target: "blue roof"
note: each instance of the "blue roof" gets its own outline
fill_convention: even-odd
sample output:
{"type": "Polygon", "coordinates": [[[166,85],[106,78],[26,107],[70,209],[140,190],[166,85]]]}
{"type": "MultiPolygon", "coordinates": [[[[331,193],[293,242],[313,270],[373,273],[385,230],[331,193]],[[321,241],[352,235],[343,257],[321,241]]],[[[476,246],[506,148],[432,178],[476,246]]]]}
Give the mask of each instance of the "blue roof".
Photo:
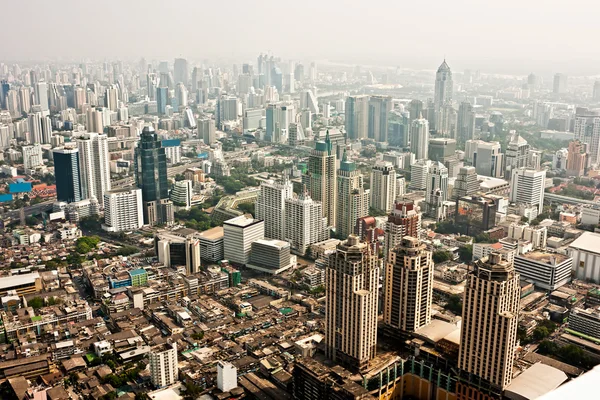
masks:
{"type": "Polygon", "coordinates": [[[0,202],[9,202],[13,200],[13,195],[11,194],[0,194],[0,202]]]}
{"type": "Polygon", "coordinates": [[[181,140],[179,139],[164,139],[166,140],[162,140],[162,146],[165,147],[173,147],[180,146],[181,142],[181,140]]]}
{"type": "Polygon", "coordinates": [[[23,182],[21,183],[10,183],[9,186],[9,193],[16,193],[31,192],[32,190],[32,183],[30,182],[23,182]]]}
{"type": "Polygon", "coordinates": [[[141,268],[139,269],[137,269],[129,271],[129,274],[132,276],[142,275],[147,273],[145,269],[141,268]]]}

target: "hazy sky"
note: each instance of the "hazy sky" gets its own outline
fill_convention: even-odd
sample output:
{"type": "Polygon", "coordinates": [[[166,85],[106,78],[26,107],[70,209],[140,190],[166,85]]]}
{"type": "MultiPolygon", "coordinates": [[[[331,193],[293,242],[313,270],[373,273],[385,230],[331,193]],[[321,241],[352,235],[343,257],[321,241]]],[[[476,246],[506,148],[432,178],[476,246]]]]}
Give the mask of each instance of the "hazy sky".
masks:
{"type": "Polygon", "coordinates": [[[395,65],[412,68],[436,68],[445,55],[453,70],[478,69],[490,72],[600,74],[600,25],[597,20],[600,7],[595,0],[501,0],[493,2],[482,0],[440,0],[418,1],[383,0],[287,0],[29,0],[0,0],[3,12],[1,61],[64,58],[78,60],[85,58],[106,59],[173,59],[176,55],[192,59],[216,58],[255,62],[257,53],[269,51],[282,57],[303,60],[329,60],[353,63],[395,65]]]}

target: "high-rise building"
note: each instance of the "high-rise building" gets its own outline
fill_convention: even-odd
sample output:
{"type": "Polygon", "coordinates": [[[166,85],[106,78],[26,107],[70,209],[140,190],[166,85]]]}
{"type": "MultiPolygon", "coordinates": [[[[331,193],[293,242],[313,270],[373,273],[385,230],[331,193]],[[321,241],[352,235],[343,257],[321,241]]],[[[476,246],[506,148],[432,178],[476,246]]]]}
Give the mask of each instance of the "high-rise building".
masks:
{"type": "Polygon", "coordinates": [[[283,179],[275,181],[271,180],[262,182],[260,188],[260,192],[256,204],[256,218],[264,221],[264,234],[265,238],[281,240],[285,240],[286,224],[286,214],[285,209],[287,200],[293,197],[293,185],[286,175],[283,179]]]}
{"type": "Polygon", "coordinates": [[[177,347],[175,343],[166,343],[164,344],[152,349],[149,355],[149,360],[151,379],[152,384],[156,387],[160,388],[174,384],[178,379],[178,362],[177,347]]]}
{"type": "Polygon", "coordinates": [[[219,360],[217,363],[217,388],[223,392],[228,392],[237,387],[237,371],[236,367],[232,364],[228,362],[219,360]]]}
{"type": "Polygon", "coordinates": [[[49,110],[48,89],[48,85],[44,80],[39,82],[35,83],[34,90],[35,94],[35,98],[36,104],[40,105],[42,112],[46,114],[49,110]]]}
{"type": "Polygon", "coordinates": [[[377,311],[380,262],[377,255],[372,252],[371,247],[366,243],[360,242],[358,236],[350,235],[347,240],[339,244],[335,252],[329,256],[328,265],[326,269],[326,296],[325,335],[326,353],[329,358],[356,370],[364,369],[374,357],[376,352],[377,330],[377,311]]]}
{"type": "Polygon", "coordinates": [[[544,194],[546,171],[544,170],[538,171],[521,167],[520,169],[513,169],[512,174],[510,188],[510,202],[518,204],[527,204],[533,206],[537,206],[537,214],[541,213],[543,209],[544,194]]]}
{"type": "Polygon", "coordinates": [[[36,144],[36,143],[40,144],[44,143],[42,137],[42,114],[38,112],[29,114],[27,120],[29,128],[30,139],[29,140],[32,144],[36,144]]]}
{"type": "Polygon", "coordinates": [[[504,177],[504,155],[501,151],[501,146],[499,142],[487,142],[479,141],[477,144],[476,150],[474,154],[473,163],[477,171],[478,175],[493,177],[504,177]]]}
{"type": "Polygon", "coordinates": [[[425,195],[427,209],[427,213],[438,220],[443,219],[443,204],[448,198],[448,170],[441,162],[432,162],[429,167],[426,180],[426,197],[425,195]]]}
{"type": "Polygon", "coordinates": [[[288,133],[288,142],[289,146],[294,147],[304,145],[305,139],[306,139],[302,125],[299,123],[293,122],[289,124],[288,133]]]}
{"type": "Polygon", "coordinates": [[[422,101],[415,99],[408,104],[409,112],[410,122],[417,119],[421,118],[422,115],[424,110],[422,101]]]}
{"type": "Polygon", "coordinates": [[[415,155],[416,160],[422,160],[428,158],[429,135],[429,126],[428,121],[421,116],[412,122],[411,127],[410,144],[410,148],[411,152],[415,155]]]}
{"type": "Polygon", "coordinates": [[[77,202],[84,199],[85,195],[82,191],[80,183],[80,175],[79,152],[78,148],[57,148],[53,150],[53,158],[55,170],[61,172],[56,174],[56,192],[57,200],[68,203],[77,202]]]}
{"type": "MultiPolygon", "coordinates": [[[[493,392],[500,392],[509,385],[512,380],[516,346],[520,295],[519,274],[515,271],[512,263],[502,259],[500,253],[493,252],[486,257],[477,260],[467,278],[464,294],[462,318],[461,339],[458,364],[459,369],[467,375],[474,376],[478,383],[488,383],[493,392]]],[[[473,398],[458,396],[459,399],[473,398]]]]}
{"type": "Polygon", "coordinates": [[[89,107],[86,113],[86,127],[88,132],[103,133],[105,124],[103,118],[103,108],[89,107]]]}
{"type": "Polygon", "coordinates": [[[201,236],[198,232],[185,229],[170,231],[160,231],[155,234],[154,242],[155,252],[159,262],[168,268],[185,267],[186,274],[194,274],[199,271],[201,264],[201,236]]]}
{"type": "Polygon", "coordinates": [[[370,206],[376,209],[387,213],[392,210],[396,196],[397,189],[396,188],[396,172],[392,163],[384,161],[378,161],[372,169],[370,180],[370,206]]]}
{"type": "Polygon", "coordinates": [[[310,245],[329,239],[329,230],[327,224],[327,219],[323,216],[322,203],[313,200],[306,189],[296,198],[288,198],[285,202],[285,240],[290,243],[292,252],[297,254],[304,255],[307,251],[310,245]]]}
{"type": "Polygon", "coordinates": [[[187,107],[188,105],[188,91],[186,87],[183,83],[179,82],[176,86],[175,91],[175,96],[177,100],[177,103],[179,107],[187,107]]]}
{"type": "Polygon", "coordinates": [[[516,132],[512,131],[511,134],[511,138],[506,148],[505,163],[506,166],[505,171],[505,179],[509,179],[512,174],[512,170],[516,168],[522,168],[527,166],[527,157],[530,146],[527,141],[516,132]]]}
{"type": "Polygon", "coordinates": [[[287,143],[287,135],[290,123],[295,122],[295,115],[294,106],[290,104],[278,103],[270,103],[266,110],[266,140],[275,143],[287,143]]]}
{"type": "Polygon", "coordinates": [[[575,118],[574,127],[574,139],[584,143],[588,144],[589,162],[592,164],[596,163],[600,161],[600,116],[592,114],[587,115],[578,113],[575,118]]]}
{"type": "Polygon", "coordinates": [[[436,133],[446,138],[450,138],[455,139],[457,136],[458,113],[454,108],[451,103],[447,103],[440,109],[440,113],[438,119],[437,131],[436,133]]]}
{"type": "Polygon", "coordinates": [[[169,103],[169,91],[168,87],[163,86],[156,88],[156,91],[157,113],[160,115],[165,115],[167,111],[167,106],[169,103]]]}
{"type": "Polygon", "coordinates": [[[461,102],[458,112],[457,119],[457,142],[460,148],[463,147],[467,140],[475,140],[475,132],[476,114],[473,109],[472,105],[468,102],[461,102]]]}
{"type": "Polygon", "coordinates": [[[470,236],[475,236],[494,227],[496,223],[496,214],[498,206],[497,201],[491,198],[479,196],[470,195],[466,196],[458,197],[456,201],[455,226],[460,227],[461,231],[470,236]]]}
{"type": "Polygon", "coordinates": [[[19,107],[21,111],[21,112],[28,113],[31,111],[31,89],[30,87],[22,86],[21,88],[20,86],[18,93],[19,103],[19,107]]]}
{"type": "Polygon", "coordinates": [[[170,199],[175,206],[182,207],[188,210],[191,206],[192,197],[193,193],[193,182],[190,180],[183,180],[181,181],[176,181],[173,186],[170,193],[170,199]]]}
{"type": "Polygon", "coordinates": [[[309,157],[308,168],[308,173],[306,178],[310,195],[315,201],[321,202],[323,210],[323,215],[327,220],[328,226],[336,226],[337,191],[336,190],[337,180],[336,157],[328,131],[327,132],[325,141],[317,141],[309,157]]]}
{"type": "Polygon", "coordinates": [[[209,118],[205,118],[198,120],[198,138],[203,140],[205,145],[210,145],[216,142],[216,132],[215,121],[209,118]]]}
{"type": "Polygon", "coordinates": [[[172,212],[168,212],[170,202],[165,202],[169,197],[168,190],[166,153],[158,136],[152,127],[146,126],[143,130],[137,147],[135,151],[135,162],[136,182],[138,187],[142,189],[142,197],[144,204],[144,220],[145,224],[153,225],[157,223],[166,224],[173,221],[172,212]]]}
{"type": "Polygon", "coordinates": [[[347,97],[345,105],[345,129],[349,140],[364,139],[368,137],[369,102],[369,95],[353,95],[347,97]]]}
{"type": "Polygon", "coordinates": [[[319,110],[317,98],[311,89],[306,89],[301,92],[300,97],[300,109],[309,109],[312,114],[318,114],[319,110]]]}
{"type": "Polygon", "coordinates": [[[338,237],[345,238],[353,232],[357,219],[361,217],[369,215],[369,190],[365,190],[363,186],[363,176],[360,171],[356,167],[355,163],[348,160],[345,152],[337,175],[337,200],[336,233],[338,237]]]}
{"type": "Polygon", "coordinates": [[[566,168],[568,176],[572,176],[579,177],[583,176],[587,167],[587,145],[576,140],[569,143],[567,159],[566,168]]]}
{"type": "Polygon", "coordinates": [[[433,292],[434,265],[431,251],[428,251],[426,245],[416,238],[409,236],[405,236],[399,245],[389,251],[385,272],[384,308],[384,322],[391,327],[406,332],[413,332],[430,323],[431,319],[431,308],[433,292]]]}
{"type": "Polygon", "coordinates": [[[596,101],[600,101],[600,81],[595,81],[593,87],[592,99],[596,101]]]}
{"type": "Polygon", "coordinates": [[[144,223],[143,218],[142,195],[140,188],[124,188],[122,189],[109,190],[104,193],[103,201],[104,207],[104,223],[102,228],[109,232],[121,232],[134,231],[142,227],[144,223]]]}
{"type": "Polygon", "coordinates": [[[27,171],[43,164],[43,157],[41,145],[39,143],[29,146],[22,146],[23,163],[24,169],[27,171]]]}
{"type": "Polygon", "coordinates": [[[434,161],[438,161],[443,163],[447,160],[451,158],[456,158],[456,140],[452,139],[440,138],[429,139],[428,154],[428,159],[434,161]]]}
{"type": "Polygon", "coordinates": [[[394,207],[392,211],[389,215],[385,227],[385,242],[384,255],[387,260],[389,251],[393,249],[400,244],[403,237],[408,236],[415,238],[419,238],[421,229],[421,212],[419,207],[415,205],[413,201],[400,199],[395,201],[394,207]]]}
{"type": "Polygon", "coordinates": [[[10,113],[11,117],[16,118],[21,117],[21,111],[19,103],[18,93],[16,90],[10,89],[6,95],[6,101],[5,99],[7,109],[10,113]]]}
{"type": "Polygon", "coordinates": [[[387,142],[388,130],[388,117],[393,107],[391,96],[381,96],[371,96],[368,102],[368,137],[373,139],[378,142],[387,142]]]}
{"type": "Polygon", "coordinates": [[[553,88],[553,93],[556,94],[562,94],[567,92],[567,89],[568,79],[566,75],[561,73],[557,73],[554,75],[553,88]]]}
{"type": "Polygon", "coordinates": [[[234,96],[223,95],[218,98],[217,103],[215,109],[215,119],[217,128],[222,128],[222,124],[226,121],[234,121],[238,119],[239,104],[239,99],[234,96]]]}
{"type": "Polygon", "coordinates": [[[188,63],[186,59],[180,58],[176,58],[174,62],[174,79],[175,83],[182,83],[187,86],[188,84],[188,78],[189,74],[188,67],[188,63]]]}
{"type": "Polygon", "coordinates": [[[439,129],[442,111],[442,108],[447,104],[451,104],[453,97],[453,84],[452,73],[445,59],[438,69],[436,75],[434,94],[434,109],[435,117],[432,121],[436,121],[431,128],[435,130],[439,129]]]}
{"type": "Polygon", "coordinates": [[[104,106],[111,111],[117,111],[118,107],[119,97],[119,88],[115,85],[110,85],[105,89],[104,102],[104,106]]]}
{"type": "Polygon", "coordinates": [[[264,238],[264,221],[247,217],[243,215],[228,220],[223,223],[224,235],[224,254],[226,259],[233,263],[241,265],[245,265],[249,262],[252,244],[255,241],[264,238]]]}
{"type": "Polygon", "coordinates": [[[84,194],[84,198],[96,198],[100,203],[101,208],[103,207],[104,193],[111,189],[110,170],[110,162],[108,150],[108,135],[91,132],[85,133],[76,139],[79,152],[80,177],[81,189],[84,194]]]}
{"type": "Polygon", "coordinates": [[[478,180],[478,176],[475,167],[468,166],[466,167],[461,167],[457,176],[454,186],[453,191],[452,198],[456,199],[460,197],[466,196],[470,196],[475,194],[480,190],[480,185],[478,180]]]}

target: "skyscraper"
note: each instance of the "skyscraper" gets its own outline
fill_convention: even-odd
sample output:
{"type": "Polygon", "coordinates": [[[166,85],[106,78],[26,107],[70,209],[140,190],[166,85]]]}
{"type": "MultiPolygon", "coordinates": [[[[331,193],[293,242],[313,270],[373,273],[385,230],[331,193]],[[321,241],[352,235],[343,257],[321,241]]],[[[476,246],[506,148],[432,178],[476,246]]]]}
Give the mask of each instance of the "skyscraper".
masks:
{"type": "Polygon", "coordinates": [[[36,82],[34,87],[36,104],[40,105],[43,113],[47,114],[49,110],[48,91],[48,87],[45,81],[36,82]]]}
{"type": "Polygon", "coordinates": [[[399,245],[403,237],[408,236],[415,238],[419,238],[421,229],[421,212],[419,207],[415,205],[413,201],[407,200],[396,200],[392,212],[388,215],[388,219],[385,226],[385,241],[384,256],[387,260],[389,251],[393,249],[399,245]]]}
{"type": "Polygon", "coordinates": [[[80,201],[85,198],[82,192],[80,182],[79,150],[75,148],[61,148],[53,149],[53,158],[56,175],[56,189],[57,201],[61,201],[69,203],[80,201]]]}
{"type": "Polygon", "coordinates": [[[108,148],[108,138],[106,134],[90,133],[85,133],[77,139],[77,144],[79,151],[79,157],[81,188],[85,198],[96,198],[103,209],[104,193],[111,189],[110,170],[108,148]]]}
{"type": "Polygon", "coordinates": [[[368,137],[369,98],[367,95],[353,95],[347,97],[345,105],[345,128],[348,139],[354,140],[359,139],[363,139],[368,137]]]}
{"type": "Polygon", "coordinates": [[[397,189],[396,188],[396,172],[392,163],[378,160],[372,169],[370,180],[370,206],[376,209],[387,213],[392,210],[396,196],[397,189]]]}
{"type": "MultiPolygon", "coordinates": [[[[513,374],[513,366],[517,336],[519,305],[520,297],[519,274],[515,271],[512,263],[502,259],[500,253],[493,252],[488,256],[476,261],[473,270],[469,273],[465,287],[463,304],[461,336],[458,365],[460,370],[484,381],[476,380],[480,384],[486,382],[494,392],[499,393],[510,384],[513,374]]],[[[468,396],[462,397],[460,387],[458,399],[473,398],[468,396]]]]}
{"type": "Polygon", "coordinates": [[[505,179],[509,179],[512,174],[512,170],[518,168],[522,168],[527,166],[527,157],[530,146],[526,140],[517,133],[513,131],[509,142],[506,149],[505,161],[505,179]]]}
{"type": "Polygon", "coordinates": [[[588,149],[590,161],[593,164],[600,161],[600,116],[590,113],[585,114],[578,112],[575,117],[574,128],[574,139],[589,145],[588,149]]]}
{"type": "Polygon", "coordinates": [[[411,152],[415,155],[416,160],[428,159],[429,133],[429,126],[428,121],[421,116],[412,122],[411,127],[411,139],[410,148],[411,152]]]}
{"type": "Polygon", "coordinates": [[[475,131],[476,115],[471,104],[468,102],[461,102],[458,112],[457,119],[457,142],[461,149],[467,140],[471,140],[475,139],[475,131]]]}
{"type": "Polygon", "coordinates": [[[104,223],[102,228],[109,232],[120,232],[136,230],[142,227],[144,223],[143,218],[142,196],[140,188],[123,188],[119,189],[106,191],[102,200],[104,207],[104,223]]]}
{"type": "Polygon", "coordinates": [[[293,253],[304,255],[310,245],[316,243],[329,239],[329,230],[327,224],[327,219],[323,216],[322,203],[312,200],[306,189],[296,198],[287,198],[285,204],[285,240],[289,242],[293,253]]]}
{"type": "Polygon", "coordinates": [[[166,113],[166,107],[169,103],[168,99],[169,95],[168,96],[169,91],[168,87],[165,87],[161,86],[156,89],[156,93],[157,111],[159,115],[165,115],[166,113]]]}
{"type": "Polygon", "coordinates": [[[435,121],[434,126],[430,127],[434,130],[439,129],[442,107],[452,102],[453,94],[453,84],[452,73],[445,59],[438,69],[436,75],[434,93],[434,108],[435,118],[432,120],[435,121]]]}
{"type": "Polygon", "coordinates": [[[360,370],[368,366],[370,360],[374,358],[376,352],[377,330],[377,307],[380,261],[367,243],[360,242],[358,236],[350,235],[347,240],[339,244],[335,253],[331,254],[326,269],[326,310],[325,317],[326,353],[328,357],[353,369],[360,370]]]}
{"type": "Polygon", "coordinates": [[[169,198],[167,176],[167,163],[165,151],[158,136],[152,127],[146,126],[143,130],[137,147],[135,151],[135,162],[136,182],[138,187],[142,189],[142,197],[144,204],[144,220],[145,224],[153,225],[156,223],[168,223],[172,222],[172,207],[169,213],[169,203],[162,201],[169,198]]]}
{"type": "Polygon", "coordinates": [[[478,176],[475,167],[469,166],[465,167],[461,167],[458,174],[454,185],[452,198],[456,199],[460,197],[466,196],[470,196],[475,194],[479,191],[480,185],[478,180],[478,176]]]}
{"type": "Polygon", "coordinates": [[[572,176],[579,177],[583,176],[587,167],[587,153],[586,151],[587,145],[576,140],[569,143],[567,159],[566,168],[568,176],[572,176]]]}
{"type": "Polygon", "coordinates": [[[441,162],[432,162],[429,167],[429,168],[426,180],[426,199],[427,213],[438,220],[443,219],[443,204],[448,198],[448,170],[441,162]]]}
{"type": "Polygon", "coordinates": [[[215,121],[209,118],[204,118],[197,121],[198,126],[198,138],[203,140],[205,145],[210,145],[216,142],[216,132],[215,121]]]}
{"type": "Polygon", "coordinates": [[[174,62],[174,79],[175,83],[182,83],[187,86],[188,84],[188,78],[189,74],[188,69],[188,63],[186,59],[180,58],[176,58],[174,62]]]}
{"type": "Polygon", "coordinates": [[[592,99],[596,101],[600,101],[600,81],[595,81],[593,87],[592,99]]]}
{"type": "Polygon", "coordinates": [[[337,204],[336,231],[337,237],[344,238],[353,233],[357,218],[369,215],[369,190],[365,190],[363,186],[363,176],[356,167],[355,163],[348,160],[345,152],[338,171],[337,182],[337,204]]]}
{"type": "Polygon", "coordinates": [[[392,110],[393,105],[391,96],[381,96],[371,96],[368,105],[368,137],[373,139],[378,142],[387,142],[388,130],[388,118],[389,114],[392,110]]]}
{"type": "Polygon", "coordinates": [[[41,120],[42,118],[42,114],[38,112],[28,115],[28,120],[29,132],[30,136],[29,141],[34,144],[37,143],[41,144],[44,143],[42,137],[42,124],[41,120]]]}
{"type": "Polygon", "coordinates": [[[553,88],[553,93],[556,94],[561,94],[566,93],[567,89],[567,85],[568,79],[566,75],[561,73],[557,73],[554,75],[553,88]]]}
{"type": "Polygon", "coordinates": [[[509,201],[518,204],[526,204],[534,206],[537,206],[538,214],[543,212],[544,190],[546,171],[544,170],[538,171],[525,168],[521,168],[512,170],[509,201]]]}
{"type": "Polygon", "coordinates": [[[391,327],[406,332],[413,332],[431,322],[431,309],[433,290],[434,266],[431,252],[427,250],[426,245],[422,243],[416,238],[409,236],[405,236],[397,247],[390,249],[385,270],[384,309],[384,322],[391,327]]]}
{"type": "Polygon", "coordinates": [[[115,85],[110,85],[105,89],[104,102],[105,107],[112,111],[117,111],[118,107],[119,99],[119,88],[115,85]]]}
{"type": "Polygon", "coordinates": [[[322,203],[323,211],[323,216],[327,218],[327,222],[328,226],[336,226],[336,220],[337,196],[336,187],[337,181],[336,158],[335,152],[333,152],[332,144],[330,138],[328,130],[325,141],[317,141],[309,157],[307,180],[310,195],[313,199],[322,203]]]}
{"type": "Polygon", "coordinates": [[[501,146],[499,142],[485,142],[481,141],[477,143],[477,149],[474,155],[474,159],[473,163],[476,168],[479,175],[494,177],[504,177],[504,155],[501,151],[501,146]]]}
{"type": "Polygon", "coordinates": [[[275,181],[265,181],[260,184],[260,192],[256,204],[256,218],[264,221],[264,234],[265,238],[281,240],[285,240],[286,214],[285,210],[286,204],[286,200],[293,196],[293,186],[290,180],[285,175],[283,179],[275,181]]]}

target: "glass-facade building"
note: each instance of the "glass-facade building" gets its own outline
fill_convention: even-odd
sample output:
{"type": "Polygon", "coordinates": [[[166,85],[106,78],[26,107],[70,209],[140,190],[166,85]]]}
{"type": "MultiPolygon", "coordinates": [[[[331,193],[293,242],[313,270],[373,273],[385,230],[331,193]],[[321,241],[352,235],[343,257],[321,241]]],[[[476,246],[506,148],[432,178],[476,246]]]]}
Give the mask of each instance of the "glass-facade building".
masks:
{"type": "Polygon", "coordinates": [[[57,201],[70,203],[79,201],[84,199],[80,181],[80,174],[79,153],[78,149],[58,148],[53,150],[53,156],[55,171],[57,201]]]}

